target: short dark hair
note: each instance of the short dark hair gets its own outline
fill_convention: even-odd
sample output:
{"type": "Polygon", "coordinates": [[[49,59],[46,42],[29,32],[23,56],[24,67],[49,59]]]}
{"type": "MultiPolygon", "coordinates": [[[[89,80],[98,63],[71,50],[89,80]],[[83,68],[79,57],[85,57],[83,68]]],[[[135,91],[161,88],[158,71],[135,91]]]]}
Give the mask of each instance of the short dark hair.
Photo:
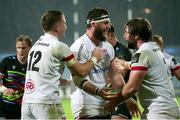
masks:
{"type": "Polygon", "coordinates": [[[60,17],[64,14],[60,11],[54,10],[50,10],[46,12],[45,12],[42,17],[41,20],[41,24],[45,32],[52,30],[52,29],[56,22],[57,22],[62,18],[60,17]]]}
{"type": "Polygon", "coordinates": [[[26,42],[30,48],[31,46],[32,48],[32,39],[27,35],[21,35],[16,39],[16,43],[19,42],[26,42]]]}
{"type": "Polygon", "coordinates": [[[138,35],[138,38],[139,36],[142,40],[142,41],[146,42],[150,40],[152,36],[152,27],[150,23],[147,19],[139,17],[136,18],[131,20],[129,20],[125,25],[126,28],[128,25],[129,33],[132,35],[138,35]]]}
{"type": "MultiPolygon", "coordinates": [[[[94,9],[90,10],[87,16],[87,20],[89,20],[90,21],[100,17],[103,15],[109,15],[107,11],[104,9],[100,7],[95,7],[97,8],[92,8],[94,9]]],[[[91,26],[90,24],[87,24],[87,28],[91,26]]]]}

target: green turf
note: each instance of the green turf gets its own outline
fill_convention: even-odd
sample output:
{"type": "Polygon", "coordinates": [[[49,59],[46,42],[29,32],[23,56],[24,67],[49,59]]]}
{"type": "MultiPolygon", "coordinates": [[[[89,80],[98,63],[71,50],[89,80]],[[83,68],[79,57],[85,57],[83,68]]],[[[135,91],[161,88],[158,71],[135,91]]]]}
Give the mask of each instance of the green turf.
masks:
{"type": "MultiPolygon", "coordinates": [[[[65,108],[65,112],[67,117],[67,120],[72,120],[73,118],[72,111],[71,110],[70,99],[62,99],[62,103],[64,108],[65,108]]],[[[179,97],[178,95],[177,100],[180,106],[180,95],[179,97]]],[[[139,118],[135,118],[132,120],[139,120],[139,118]]],[[[141,109],[142,109],[142,108],[141,107],[141,109]]]]}
{"type": "Polygon", "coordinates": [[[69,120],[73,119],[72,111],[71,110],[71,106],[70,99],[68,99],[64,98],[63,100],[62,98],[62,104],[64,108],[66,114],[67,120],[69,120]]]}

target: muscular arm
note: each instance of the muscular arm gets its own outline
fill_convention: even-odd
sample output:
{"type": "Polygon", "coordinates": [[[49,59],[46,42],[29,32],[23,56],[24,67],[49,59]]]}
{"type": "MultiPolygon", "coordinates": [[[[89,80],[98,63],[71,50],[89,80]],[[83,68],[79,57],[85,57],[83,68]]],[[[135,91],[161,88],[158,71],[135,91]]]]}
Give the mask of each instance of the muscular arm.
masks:
{"type": "MultiPolygon", "coordinates": [[[[88,79],[78,76],[73,76],[73,78],[75,85],[82,89],[88,93],[93,95],[97,95],[101,97],[106,100],[108,100],[115,97],[116,96],[118,95],[110,92],[112,88],[108,88],[104,87],[105,88],[99,88],[93,84],[89,81],[88,80],[88,79]]],[[[120,89],[121,89],[124,84],[124,82],[120,74],[116,71],[115,71],[114,67],[115,69],[114,63],[113,65],[112,61],[109,67],[109,71],[111,72],[108,73],[108,77],[111,82],[113,82],[113,87],[118,86],[115,88],[120,89]],[[112,70],[114,71],[111,71],[112,70]]]]}
{"type": "Polygon", "coordinates": [[[85,76],[89,73],[96,62],[100,61],[102,59],[103,55],[100,49],[99,48],[95,48],[92,52],[92,55],[90,59],[84,63],[80,63],[77,61],[74,60],[76,59],[72,59],[70,62],[69,60],[67,64],[70,69],[72,73],[80,76],[85,76]]]}
{"type": "Polygon", "coordinates": [[[134,70],[136,71],[132,71],[131,70],[129,79],[127,83],[127,85],[126,83],[122,90],[118,95],[118,97],[112,100],[107,104],[104,106],[106,110],[111,111],[115,108],[116,105],[125,101],[134,95],[137,91],[141,85],[142,81],[143,81],[145,76],[147,73],[147,71],[138,71],[134,70]]]}
{"type": "Polygon", "coordinates": [[[121,72],[117,70],[119,69],[117,69],[115,64],[113,60],[112,62],[110,62],[108,73],[107,82],[111,82],[111,84],[112,88],[106,88],[105,87],[101,89],[100,88],[97,92],[97,87],[90,82],[88,81],[85,82],[83,86],[83,90],[84,90],[89,93],[94,95],[95,94],[96,94],[104,99],[111,99],[117,96],[118,95],[110,92],[111,90],[112,89],[121,90],[123,88],[124,84],[125,84],[122,75],[123,77],[125,73],[124,72],[120,73],[121,72]]]}
{"type": "Polygon", "coordinates": [[[144,70],[138,71],[135,70],[130,72],[130,76],[128,81],[126,85],[124,87],[122,91],[122,96],[123,96],[127,99],[131,97],[133,96],[131,95],[134,95],[137,91],[141,85],[142,81],[143,81],[145,76],[147,73],[147,71],[142,71],[144,70]]]}
{"type": "MultiPolygon", "coordinates": [[[[105,88],[99,88],[90,82],[90,81],[83,79],[80,86],[77,87],[79,87],[85,91],[90,94],[99,96],[105,100],[109,100],[113,98],[117,97],[117,94],[111,93],[110,91],[112,90],[108,88],[103,87],[105,88]]],[[[77,86],[77,81],[75,81],[74,82],[77,86]]],[[[80,80],[79,78],[78,80],[80,80]]]]}
{"type": "Polygon", "coordinates": [[[108,73],[108,77],[107,78],[108,82],[110,82],[112,86],[113,89],[121,90],[123,87],[125,83],[123,78],[124,78],[125,75],[127,71],[125,70],[119,70],[116,66],[116,62],[115,64],[116,59],[114,59],[110,64],[108,73]]]}
{"type": "Polygon", "coordinates": [[[80,63],[75,60],[75,56],[74,55],[71,51],[69,47],[66,44],[60,43],[56,45],[52,48],[52,52],[53,56],[61,61],[65,62],[67,66],[71,71],[72,73],[80,76],[84,76],[88,74],[96,62],[97,62],[102,59],[103,54],[102,53],[100,49],[99,48],[95,48],[92,52],[92,55],[90,60],[89,60],[85,63],[80,63]]]}
{"type": "Polygon", "coordinates": [[[82,76],[82,77],[87,75],[91,70],[94,65],[93,61],[92,60],[88,60],[86,63],[82,63],[76,62],[71,66],[69,68],[73,74],[80,76],[82,76]]]}

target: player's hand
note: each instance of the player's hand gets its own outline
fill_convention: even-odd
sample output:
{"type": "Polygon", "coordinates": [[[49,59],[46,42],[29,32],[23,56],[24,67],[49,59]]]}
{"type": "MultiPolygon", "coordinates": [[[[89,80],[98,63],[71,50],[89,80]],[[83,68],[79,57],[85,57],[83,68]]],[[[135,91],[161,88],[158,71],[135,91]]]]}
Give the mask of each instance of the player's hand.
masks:
{"type": "Polygon", "coordinates": [[[3,94],[8,96],[12,96],[15,92],[12,88],[10,88],[6,89],[3,93],[3,94]]]}
{"type": "Polygon", "coordinates": [[[132,98],[129,99],[129,100],[125,102],[127,107],[129,111],[131,116],[137,118],[139,118],[141,114],[140,110],[136,101],[132,98]]]}
{"type": "Polygon", "coordinates": [[[118,92],[117,91],[110,88],[107,88],[105,87],[101,89],[98,91],[98,96],[99,96],[105,100],[110,100],[116,98],[117,98],[118,94],[118,92]]]}
{"type": "Polygon", "coordinates": [[[115,58],[114,63],[115,61],[115,66],[116,66],[118,70],[127,70],[131,69],[130,64],[130,63],[126,61],[121,59],[115,58]]]}
{"type": "Polygon", "coordinates": [[[103,57],[103,53],[102,50],[99,49],[101,48],[96,47],[92,52],[92,56],[96,57],[98,63],[103,57]]]}
{"type": "Polygon", "coordinates": [[[102,108],[107,111],[110,112],[114,111],[116,106],[117,105],[112,102],[112,101],[108,101],[108,102],[104,104],[102,108]]]}

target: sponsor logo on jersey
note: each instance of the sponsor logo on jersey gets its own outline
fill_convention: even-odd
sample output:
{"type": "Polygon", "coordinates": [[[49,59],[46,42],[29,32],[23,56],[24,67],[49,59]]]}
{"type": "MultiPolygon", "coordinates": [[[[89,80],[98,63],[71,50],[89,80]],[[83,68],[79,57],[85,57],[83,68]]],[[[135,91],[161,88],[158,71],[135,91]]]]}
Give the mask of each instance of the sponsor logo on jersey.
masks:
{"type": "Polygon", "coordinates": [[[35,89],[35,82],[34,84],[33,80],[29,79],[28,80],[25,85],[26,93],[28,93],[28,94],[33,92],[35,89]]]}
{"type": "Polygon", "coordinates": [[[37,45],[44,46],[48,47],[50,45],[48,43],[38,42],[34,45],[37,45]]]}
{"type": "Polygon", "coordinates": [[[99,73],[103,73],[107,71],[109,69],[105,67],[101,68],[98,68],[100,69],[94,68],[92,69],[92,73],[97,73],[95,74],[99,73]]]}

